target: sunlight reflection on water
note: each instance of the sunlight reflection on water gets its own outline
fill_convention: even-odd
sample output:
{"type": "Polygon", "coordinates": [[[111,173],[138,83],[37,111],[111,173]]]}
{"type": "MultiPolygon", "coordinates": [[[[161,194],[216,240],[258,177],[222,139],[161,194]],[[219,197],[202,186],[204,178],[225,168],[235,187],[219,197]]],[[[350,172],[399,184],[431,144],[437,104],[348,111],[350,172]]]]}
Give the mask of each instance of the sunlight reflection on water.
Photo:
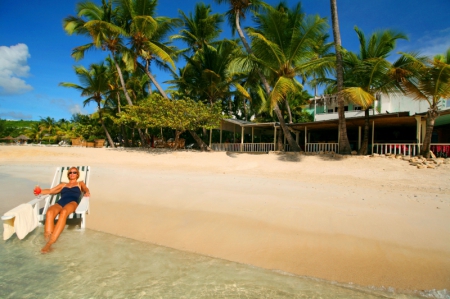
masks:
{"type": "Polygon", "coordinates": [[[67,230],[63,233],[50,254],[40,254],[40,248],[44,245],[43,228],[40,227],[21,241],[14,236],[6,242],[0,242],[0,298],[416,298],[415,296],[383,292],[340,285],[308,278],[293,276],[236,263],[154,245],[90,230],[81,231],[67,230]]]}

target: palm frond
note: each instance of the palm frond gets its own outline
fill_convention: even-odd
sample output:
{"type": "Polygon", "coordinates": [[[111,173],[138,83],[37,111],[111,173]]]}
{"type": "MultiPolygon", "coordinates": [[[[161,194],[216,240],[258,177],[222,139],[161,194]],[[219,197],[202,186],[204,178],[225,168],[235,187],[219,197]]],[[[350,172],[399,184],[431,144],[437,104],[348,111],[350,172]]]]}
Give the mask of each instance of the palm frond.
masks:
{"type": "Polygon", "coordinates": [[[352,102],[360,106],[364,109],[368,109],[373,103],[375,101],[375,97],[370,93],[359,87],[349,87],[342,90],[342,94],[343,94],[345,98],[349,99],[352,102]]]}

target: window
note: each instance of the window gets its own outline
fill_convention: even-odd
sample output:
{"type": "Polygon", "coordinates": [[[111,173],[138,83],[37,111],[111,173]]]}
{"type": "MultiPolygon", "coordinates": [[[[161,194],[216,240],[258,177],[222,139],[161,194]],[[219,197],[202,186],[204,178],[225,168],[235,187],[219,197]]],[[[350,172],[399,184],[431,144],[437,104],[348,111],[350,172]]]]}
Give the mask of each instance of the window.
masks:
{"type": "MultiPolygon", "coordinates": [[[[348,111],[348,106],[344,106],[344,111],[348,111]]],[[[338,107],[335,107],[334,110],[334,112],[338,112],[338,107]]]]}
{"type": "Polygon", "coordinates": [[[328,109],[328,113],[333,113],[333,109],[328,109]]]}
{"type": "Polygon", "coordinates": [[[356,110],[360,111],[363,109],[359,106],[354,106],[354,109],[352,110],[356,110]]]}

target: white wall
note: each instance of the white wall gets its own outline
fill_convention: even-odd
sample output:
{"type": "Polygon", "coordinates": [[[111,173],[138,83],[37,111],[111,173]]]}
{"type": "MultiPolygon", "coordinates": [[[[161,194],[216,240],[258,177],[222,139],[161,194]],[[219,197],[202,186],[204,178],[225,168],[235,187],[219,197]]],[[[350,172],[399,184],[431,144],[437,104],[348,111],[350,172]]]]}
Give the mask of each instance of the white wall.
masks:
{"type": "MultiPolygon", "coordinates": [[[[428,111],[429,105],[427,101],[418,101],[406,96],[393,96],[381,95],[380,101],[375,103],[376,111],[370,110],[370,115],[377,114],[393,113],[400,112],[408,112],[412,115],[419,113],[423,113],[428,111]],[[379,106],[379,112],[377,111],[379,106]]],[[[318,121],[329,120],[334,119],[338,119],[338,115],[337,111],[332,113],[323,113],[317,114],[315,120],[318,121]]],[[[364,111],[346,111],[345,114],[346,118],[364,116],[364,111]]],[[[450,99],[448,100],[442,100],[439,106],[440,110],[450,109],[450,99]]],[[[329,105],[325,108],[334,110],[337,105],[334,102],[332,105],[329,105]]]]}
{"type": "Polygon", "coordinates": [[[405,96],[393,96],[381,95],[381,113],[386,113],[386,111],[390,112],[388,113],[409,111],[411,116],[417,113],[422,113],[427,111],[429,106],[427,101],[423,101],[413,100],[412,98],[405,96]]]}

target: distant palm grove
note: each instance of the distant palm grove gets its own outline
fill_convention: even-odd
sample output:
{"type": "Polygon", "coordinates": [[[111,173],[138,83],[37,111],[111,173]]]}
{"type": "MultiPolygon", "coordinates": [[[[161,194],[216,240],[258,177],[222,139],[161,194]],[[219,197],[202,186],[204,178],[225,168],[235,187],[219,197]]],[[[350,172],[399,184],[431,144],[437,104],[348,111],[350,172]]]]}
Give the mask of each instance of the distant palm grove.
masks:
{"type": "Polygon", "coordinates": [[[258,0],[214,0],[229,8],[225,14],[214,13],[209,5],[198,2],[192,12],[179,12],[178,19],[156,15],[158,0],[102,0],[101,4],[88,1],[78,2],[75,15],[63,19],[63,29],[70,35],[82,35],[87,43],[74,48],[71,55],[77,62],[91,51],[104,51],[106,59],[86,68],[78,65],[73,68],[80,82],[61,82],[59,86],[77,89],[85,100],[84,105],[94,104],[98,110],[92,115],[74,115],[71,120],[58,120],[44,118],[20,130],[9,127],[0,121],[1,136],[24,134],[36,142],[55,142],[74,137],[81,137],[86,140],[105,138],[110,146],[149,146],[150,136],[184,138],[196,143],[201,150],[209,150],[206,143],[212,128],[218,128],[222,118],[233,118],[256,122],[278,122],[292,151],[301,151],[286,123],[313,121],[313,117],[301,109],[310,97],[316,96],[318,86],[328,94],[337,94],[339,106],[339,147],[342,154],[350,154],[345,126],[344,101],[350,101],[361,106],[366,112],[367,120],[360,154],[367,154],[369,123],[369,109],[379,93],[408,95],[415,99],[427,101],[429,105],[426,136],[430,141],[434,121],[439,115],[439,99],[450,97],[450,50],[432,58],[422,56],[418,53],[402,53],[394,62],[389,56],[395,53],[396,40],[407,39],[405,34],[387,28],[367,35],[355,26],[355,33],[360,43],[359,51],[354,53],[341,46],[336,0],[330,0],[331,26],[327,19],[317,15],[308,15],[303,12],[300,2],[291,6],[283,2],[273,6],[258,0]],[[219,39],[223,27],[230,26],[237,39],[219,39]],[[159,82],[154,74],[155,69],[166,71],[172,78],[166,82],[159,82]],[[254,27],[242,28],[240,23],[243,18],[252,18],[254,27]],[[316,91],[313,96],[306,91],[305,85],[316,91]],[[161,83],[165,83],[168,88],[163,90],[161,83]],[[327,34],[331,28],[334,36],[327,34]]]}

